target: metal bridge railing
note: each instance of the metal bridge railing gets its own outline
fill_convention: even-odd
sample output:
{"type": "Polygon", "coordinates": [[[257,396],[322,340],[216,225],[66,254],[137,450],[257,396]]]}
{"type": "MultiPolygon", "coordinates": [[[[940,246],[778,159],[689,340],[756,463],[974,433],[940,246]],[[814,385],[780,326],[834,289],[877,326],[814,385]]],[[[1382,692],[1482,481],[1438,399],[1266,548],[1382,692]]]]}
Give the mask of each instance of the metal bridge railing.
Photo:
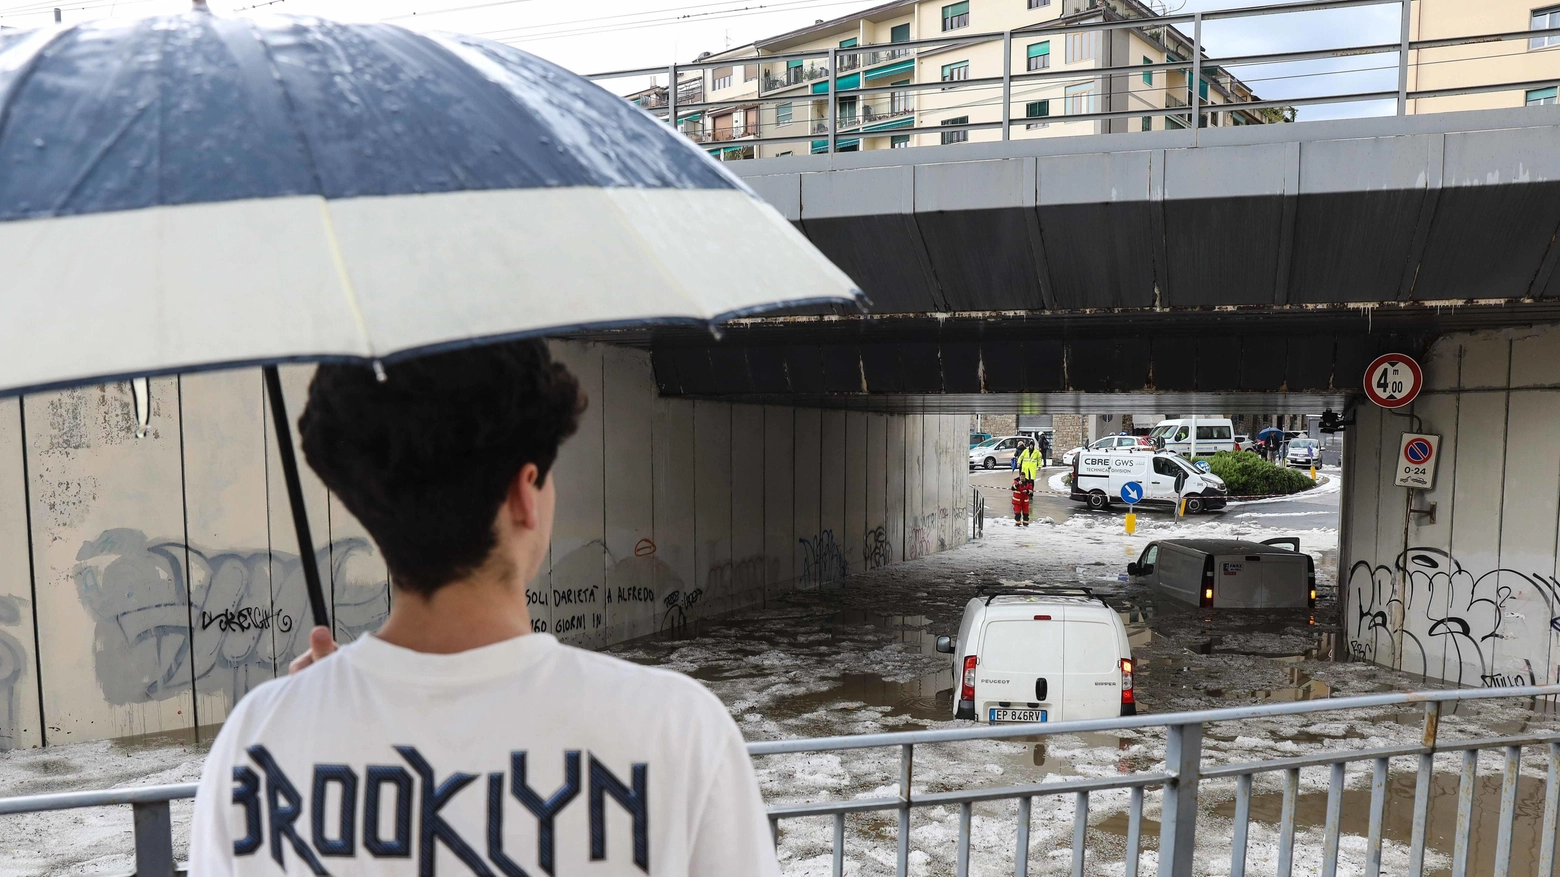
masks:
{"type": "Polygon", "coordinates": [[[858,135],[845,131],[840,100],[887,94],[927,94],[918,104],[915,123],[873,136],[997,130],[1001,141],[1010,140],[1013,130],[1067,123],[1162,118],[1161,128],[1184,128],[1195,146],[1199,129],[1224,117],[1227,125],[1285,120],[1296,107],[1377,101],[1394,103],[1397,116],[1409,113],[1410,100],[1541,89],[1560,84],[1560,71],[1550,65],[1538,79],[1477,81],[1437,88],[1410,88],[1410,71],[1438,70],[1450,63],[1478,66],[1525,53],[1530,41],[1560,36],[1560,27],[1411,40],[1413,0],[1312,0],[1140,18],[1108,16],[1101,2],[1101,20],[1063,26],[1041,23],[1003,32],[970,33],[962,28],[929,38],[847,47],[818,48],[592,74],[595,81],[663,74],[680,85],[658,116],[674,119],[681,113],[739,108],[773,118],[778,105],[825,101],[818,123],[792,132],[782,122],[766,122],[751,143],[794,144],[812,140],[814,151],[838,152],[842,136],[853,142],[858,135]],[[1209,55],[1202,25],[1262,16],[1326,12],[1372,6],[1398,6],[1398,33],[1391,42],[1225,56],[1209,55]],[[1063,65],[1029,68],[1025,45],[1049,39],[1058,53],[1068,36],[1134,30],[1169,47],[1172,59],[1157,63],[1087,66],[1095,54],[1063,65]],[[931,79],[927,70],[881,77],[878,81],[909,74],[914,82],[872,85],[875,66],[908,55],[935,54],[951,58],[950,50],[1001,43],[1001,68],[980,76],[966,65],[966,78],[931,79]],[[1260,73],[1271,65],[1314,62],[1367,61],[1384,55],[1381,66],[1337,68],[1272,77],[1276,80],[1382,73],[1378,88],[1338,87],[1276,99],[1260,99],[1255,91],[1269,89],[1260,73]],[[757,93],[720,100],[704,100],[703,81],[709,70],[737,66],[758,66],[757,93]],[[1518,52],[1414,60],[1416,51],[1517,43],[1518,52]],[[1029,105],[1047,103],[1047,114],[1030,115],[1029,105]],[[1146,73],[1154,83],[1145,89],[1133,84],[1146,73]],[[827,88],[814,92],[811,82],[827,79],[827,88]],[[1386,80],[1394,69],[1397,77],[1390,87],[1386,80]],[[1076,95],[1071,88],[1090,88],[1076,95]]]}
{"type": "MultiPolygon", "coordinates": [[[[1015,876],[1027,876],[1031,811],[1034,798],[1066,795],[1075,799],[1070,873],[1082,877],[1088,855],[1087,836],[1091,793],[1117,790],[1130,792],[1123,875],[1138,877],[1146,789],[1162,789],[1157,872],[1160,877],[1191,877],[1197,833],[1198,792],[1201,781],[1233,778],[1237,785],[1231,846],[1231,877],[1244,877],[1254,777],[1279,772],[1284,780],[1277,877],[1290,877],[1293,870],[1300,770],[1327,766],[1329,774],[1321,874],[1336,876],[1342,826],[1342,801],[1348,765],[1370,763],[1371,784],[1365,877],[1381,875],[1388,779],[1392,758],[1416,758],[1413,822],[1407,875],[1418,877],[1424,873],[1435,755],[1462,752],[1452,875],[1468,874],[1478,753],[1499,750],[1504,758],[1493,875],[1510,874],[1521,751],[1526,747],[1545,747],[1548,768],[1536,875],[1554,874],[1557,820],[1560,816],[1560,733],[1443,742],[1438,734],[1443,703],[1560,696],[1560,685],[1382,694],[1160,715],[1037,724],[992,726],[748,743],[752,757],[887,748],[899,750],[898,795],[770,806],[768,812],[776,843],[782,821],[818,817],[833,819],[833,875],[844,875],[846,815],[890,811],[898,814],[896,875],[908,876],[913,810],[958,805],[957,876],[969,875],[973,805],[1014,799],[1018,806],[1014,828],[1015,876]],[[912,792],[916,746],[1035,737],[1165,727],[1165,769],[1095,778],[922,793],[912,792]],[[1422,705],[1424,716],[1421,744],[1328,753],[1231,765],[1205,766],[1202,751],[1203,730],[1211,723],[1402,705],[1422,705]]],[[[195,783],[134,788],[0,798],[0,816],[77,808],[130,805],[134,810],[136,877],[176,877],[168,802],[195,796],[195,783]]]]}

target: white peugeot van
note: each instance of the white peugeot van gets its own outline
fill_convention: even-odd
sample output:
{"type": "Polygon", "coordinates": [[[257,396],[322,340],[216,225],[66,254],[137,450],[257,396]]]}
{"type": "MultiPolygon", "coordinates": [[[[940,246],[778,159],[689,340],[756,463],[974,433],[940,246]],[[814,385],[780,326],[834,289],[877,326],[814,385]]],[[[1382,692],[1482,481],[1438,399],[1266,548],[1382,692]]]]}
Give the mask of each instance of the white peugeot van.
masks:
{"type": "Polygon", "coordinates": [[[981,587],[965,607],[957,639],[938,637],[936,649],[953,655],[952,673],[957,694],[953,717],[988,722],[1051,722],[1135,715],[1132,654],[1125,627],[1119,613],[1085,587],[981,587]]]}
{"type": "Polygon", "coordinates": [[[1221,451],[1236,451],[1232,421],[1228,418],[1198,417],[1179,419],[1165,419],[1155,426],[1149,437],[1162,443],[1162,449],[1186,456],[1196,456],[1206,456],[1221,451]],[[1195,446],[1192,440],[1194,428],[1196,437],[1195,446]]]}
{"type": "Polygon", "coordinates": [[[1127,451],[1087,451],[1074,458],[1070,499],[1086,503],[1094,510],[1104,510],[1122,499],[1123,488],[1130,484],[1136,484],[1141,503],[1177,505],[1184,496],[1187,511],[1192,514],[1223,508],[1227,502],[1226,484],[1217,476],[1199,469],[1177,454],[1162,451],[1151,455],[1127,451]]]}

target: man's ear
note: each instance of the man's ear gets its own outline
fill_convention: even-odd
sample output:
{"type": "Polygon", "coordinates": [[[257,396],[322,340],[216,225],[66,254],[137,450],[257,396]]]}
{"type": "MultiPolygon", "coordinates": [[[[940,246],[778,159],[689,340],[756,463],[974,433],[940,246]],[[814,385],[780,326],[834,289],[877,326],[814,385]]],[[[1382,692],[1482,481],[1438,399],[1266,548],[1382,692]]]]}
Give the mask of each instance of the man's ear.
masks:
{"type": "Polygon", "coordinates": [[[541,486],[537,483],[540,475],[538,467],[533,463],[526,463],[511,481],[506,496],[505,507],[510,523],[522,529],[533,529],[540,524],[538,502],[541,486]]]}

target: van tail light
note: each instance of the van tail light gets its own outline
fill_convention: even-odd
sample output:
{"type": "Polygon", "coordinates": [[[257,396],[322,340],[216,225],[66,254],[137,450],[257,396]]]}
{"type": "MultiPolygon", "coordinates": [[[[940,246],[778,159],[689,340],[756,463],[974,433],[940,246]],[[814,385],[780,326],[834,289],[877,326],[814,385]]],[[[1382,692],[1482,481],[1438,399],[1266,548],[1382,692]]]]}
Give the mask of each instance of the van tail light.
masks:
{"type": "Polygon", "coordinates": [[[1311,556],[1307,555],[1307,575],[1308,597],[1308,608],[1314,608],[1316,604],[1317,594],[1317,586],[1314,560],[1311,556]]]}
{"type": "Polygon", "coordinates": [[[1199,604],[1200,608],[1211,608],[1213,603],[1215,583],[1214,578],[1214,558],[1210,555],[1205,558],[1199,604]]]}
{"type": "Polygon", "coordinates": [[[974,702],[974,689],[976,677],[977,656],[972,655],[965,658],[961,682],[960,700],[974,702]]]}
{"type": "Polygon", "coordinates": [[[1133,682],[1133,661],[1129,659],[1121,659],[1120,663],[1121,673],[1121,705],[1135,705],[1135,698],[1133,682]]]}

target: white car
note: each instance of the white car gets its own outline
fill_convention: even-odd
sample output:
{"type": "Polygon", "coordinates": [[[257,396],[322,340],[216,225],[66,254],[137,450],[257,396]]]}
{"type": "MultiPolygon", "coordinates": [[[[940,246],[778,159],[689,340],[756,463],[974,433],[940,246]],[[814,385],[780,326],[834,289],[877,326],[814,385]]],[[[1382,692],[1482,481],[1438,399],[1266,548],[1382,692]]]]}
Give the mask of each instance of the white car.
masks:
{"type": "Polygon", "coordinates": [[[1291,439],[1288,444],[1285,460],[1289,466],[1307,468],[1313,464],[1321,465],[1322,449],[1318,440],[1306,437],[1291,439]]]}
{"type": "Polygon", "coordinates": [[[983,468],[987,469],[1010,468],[1012,459],[1029,439],[1023,436],[1010,436],[989,439],[969,449],[969,468],[983,468]]]}
{"type": "Polygon", "coordinates": [[[1111,435],[1096,440],[1086,447],[1073,448],[1062,455],[1061,461],[1064,466],[1072,466],[1077,455],[1085,450],[1127,450],[1153,453],[1156,449],[1152,440],[1144,436],[1118,435],[1111,435]]]}
{"type": "Polygon", "coordinates": [[[1120,614],[1085,587],[1018,587],[981,588],[965,607],[957,639],[944,636],[937,639],[936,650],[953,655],[954,717],[985,722],[1050,722],[1136,715],[1131,648],[1120,614]]]}

